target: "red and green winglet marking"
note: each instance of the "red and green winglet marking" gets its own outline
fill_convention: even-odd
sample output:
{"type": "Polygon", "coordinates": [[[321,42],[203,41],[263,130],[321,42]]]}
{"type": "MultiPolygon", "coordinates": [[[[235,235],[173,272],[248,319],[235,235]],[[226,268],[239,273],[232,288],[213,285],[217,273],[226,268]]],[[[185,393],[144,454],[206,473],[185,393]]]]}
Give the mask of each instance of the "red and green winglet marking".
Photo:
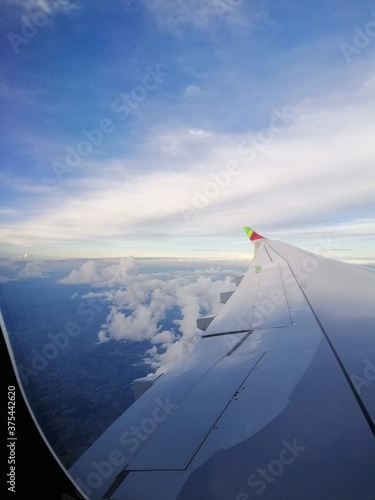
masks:
{"type": "Polygon", "coordinates": [[[249,227],[244,227],[244,229],[248,237],[251,241],[255,241],[256,240],[261,239],[264,237],[262,236],[254,231],[254,230],[249,227]]]}

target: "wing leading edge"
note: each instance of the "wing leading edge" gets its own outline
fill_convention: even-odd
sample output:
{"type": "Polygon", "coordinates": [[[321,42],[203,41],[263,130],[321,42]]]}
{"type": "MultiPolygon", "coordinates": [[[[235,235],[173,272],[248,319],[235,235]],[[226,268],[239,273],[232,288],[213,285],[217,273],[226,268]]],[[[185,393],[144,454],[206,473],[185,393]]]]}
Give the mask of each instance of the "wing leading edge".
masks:
{"type": "Polygon", "coordinates": [[[221,311],[205,325],[204,333],[193,351],[182,363],[156,379],[143,394],[82,456],[70,470],[72,478],[88,498],[135,499],[189,499],[193,498],[246,500],[265,493],[264,498],[372,498],[375,487],[374,435],[375,393],[374,324],[375,274],[370,271],[319,256],[262,236],[249,228],[244,230],[257,249],[247,272],[233,293],[227,296],[221,311]]]}

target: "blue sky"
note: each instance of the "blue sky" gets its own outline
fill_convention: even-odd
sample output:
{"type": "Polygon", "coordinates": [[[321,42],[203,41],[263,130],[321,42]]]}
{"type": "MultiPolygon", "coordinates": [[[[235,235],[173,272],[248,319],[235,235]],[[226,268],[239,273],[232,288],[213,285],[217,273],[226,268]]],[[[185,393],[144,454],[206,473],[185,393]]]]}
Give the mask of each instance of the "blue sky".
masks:
{"type": "Polygon", "coordinates": [[[350,0],[301,1],[233,0],[118,0],[113,2],[69,0],[5,0],[1,6],[1,57],[0,90],[2,98],[0,172],[1,254],[70,257],[154,256],[239,259],[246,258],[251,250],[241,227],[249,224],[262,233],[313,250],[323,246],[332,256],[355,262],[374,262],[375,225],[374,206],[375,2],[350,0]]]}

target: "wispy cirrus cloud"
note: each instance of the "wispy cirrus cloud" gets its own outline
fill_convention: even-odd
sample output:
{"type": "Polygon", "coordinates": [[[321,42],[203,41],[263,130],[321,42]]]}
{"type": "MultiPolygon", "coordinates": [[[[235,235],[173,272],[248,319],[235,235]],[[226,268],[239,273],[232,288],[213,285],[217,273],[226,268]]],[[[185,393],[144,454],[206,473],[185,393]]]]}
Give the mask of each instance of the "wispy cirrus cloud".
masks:
{"type": "MultiPolygon", "coordinates": [[[[110,253],[120,241],[125,242],[131,253],[145,245],[161,251],[155,244],[155,229],[172,252],[177,233],[200,237],[230,235],[249,220],[267,229],[279,226],[293,230],[303,225],[304,221],[315,219],[318,226],[327,218],[335,218],[338,213],[344,214],[338,229],[349,234],[352,222],[367,218],[373,204],[374,171],[372,167],[375,157],[373,142],[372,91],[367,79],[349,99],[346,92],[334,92],[319,99],[302,101],[285,113],[284,106],[280,106],[278,116],[272,108],[265,128],[243,132],[219,132],[213,129],[192,128],[188,126],[158,125],[151,129],[142,146],[142,158],[132,158],[130,170],[124,160],[89,160],[66,178],[55,194],[50,185],[32,188],[38,196],[45,192],[48,211],[43,211],[43,202],[40,214],[16,224],[6,225],[0,230],[4,241],[21,244],[50,243],[104,240],[110,253]],[[230,163],[238,164],[238,173],[220,186],[220,176],[230,163]],[[183,215],[183,206],[191,209],[186,221],[183,215]],[[277,128],[273,131],[268,128],[272,122],[277,128]],[[135,239],[142,245],[134,248],[135,239]],[[293,114],[283,122],[291,109],[293,114]]],[[[185,247],[186,256],[192,248],[185,247]]]]}
{"type": "Polygon", "coordinates": [[[192,85],[188,85],[184,91],[184,97],[190,100],[204,95],[205,93],[199,85],[190,84],[192,85]]]}
{"type": "Polygon", "coordinates": [[[186,28],[192,28],[201,30],[205,30],[209,29],[223,21],[226,23],[238,25],[244,24],[244,19],[240,12],[243,6],[241,0],[234,1],[230,0],[224,0],[220,1],[212,0],[178,0],[172,3],[167,0],[150,0],[142,5],[156,20],[161,28],[168,30],[175,34],[181,34],[182,30],[186,28]]]}
{"type": "Polygon", "coordinates": [[[24,12],[29,12],[42,11],[48,14],[53,14],[58,11],[63,12],[69,12],[77,9],[77,2],[74,0],[5,0],[10,5],[16,7],[24,12]]]}
{"type": "MultiPolygon", "coordinates": [[[[173,2],[158,0],[147,2],[122,2],[120,6],[93,1],[88,8],[80,9],[62,31],[62,24],[54,22],[35,43],[32,59],[25,52],[18,57],[5,57],[5,68],[0,87],[5,102],[4,111],[1,209],[5,217],[0,233],[5,246],[16,253],[23,253],[85,256],[134,254],[193,255],[207,250],[207,257],[232,247],[233,254],[243,254],[243,249],[234,248],[232,239],[244,224],[253,223],[274,235],[282,229],[305,236],[317,228],[337,226],[342,234],[352,234],[355,223],[364,238],[370,228],[367,218],[373,207],[372,194],[374,150],[371,109],[374,105],[372,44],[354,56],[349,68],[341,53],[340,42],[352,36],[354,23],[364,26],[370,17],[366,9],[356,9],[348,3],[338,12],[335,1],[324,2],[326,17],[321,18],[319,8],[287,3],[188,0],[173,2]],[[160,63],[169,75],[165,83],[146,95],[141,87],[146,68],[160,63]],[[84,144],[90,151],[58,178],[52,166],[55,162],[63,164],[84,144]],[[110,117],[116,126],[98,145],[87,144],[87,135],[93,137],[103,119],[110,117]],[[111,112],[111,104],[121,96],[127,101],[133,92],[131,113],[122,121],[111,112]],[[218,17],[217,6],[231,6],[218,17]],[[100,33],[94,27],[102,20],[100,33]]],[[[15,13],[45,12],[56,3],[45,0],[25,2],[22,8],[17,0],[15,13]]]]}

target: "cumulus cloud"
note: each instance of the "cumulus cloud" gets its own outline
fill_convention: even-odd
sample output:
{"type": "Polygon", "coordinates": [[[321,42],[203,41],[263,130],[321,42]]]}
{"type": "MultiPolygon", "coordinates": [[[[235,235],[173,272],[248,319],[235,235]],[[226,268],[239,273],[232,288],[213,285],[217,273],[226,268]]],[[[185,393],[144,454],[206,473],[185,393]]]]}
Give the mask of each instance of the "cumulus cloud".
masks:
{"type": "Polygon", "coordinates": [[[156,345],[148,351],[147,363],[158,371],[163,371],[184,357],[193,347],[199,338],[201,333],[196,326],[196,318],[203,314],[216,314],[219,308],[219,295],[221,291],[228,290],[234,287],[230,277],[221,275],[221,280],[216,280],[211,276],[202,276],[194,272],[177,277],[165,276],[164,279],[156,278],[151,275],[142,275],[124,292],[115,293],[112,298],[117,304],[111,311],[99,335],[99,339],[112,338],[119,340],[149,340],[156,345]],[[165,330],[163,326],[163,321],[172,307],[176,307],[180,317],[174,320],[175,329],[165,330]],[[132,313],[127,315],[122,310],[136,306],[132,313]],[[137,302],[141,298],[143,302],[137,302]]]}
{"type": "Polygon", "coordinates": [[[128,257],[121,260],[119,264],[115,264],[107,267],[99,267],[98,263],[92,260],[83,263],[79,269],[71,271],[68,276],[59,280],[59,283],[64,284],[88,284],[100,286],[111,286],[122,285],[126,283],[127,278],[136,275],[138,271],[138,265],[133,257],[128,257]]]}
{"type": "Polygon", "coordinates": [[[163,331],[155,335],[150,341],[154,344],[162,344],[166,346],[174,342],[175,338],[175,337],[174,333],[169,330],[163,330],[163,331]]]}
{"type": "Polygon", "coordinates": [[[17,278],[19,279],[40,278],[44,278],[47,276],[47,272],[46,267],[43,261],[33,261],[25,264],[25,265],[18,273],[17,278]]]}
{"type": "Polygon", "coordinates": [[[133,258],[127,258],[112,266],[100,267],[97,261],[87,261],[77,270],[73,271],[65,278],[60,280],[60,284],[80,284],[84,283],[108,288],[104,291],[85,294],[83,298],[100,298],[110,305],[110,311],[98,334],[98,342],[119,341],[149,341],[153,346],[145,352],[145,362],[158,372],[164,371],[184,357],[193,348],[201,333],[196,326],[196,319],[203,314],[216,314],[221,306],[219,300],[220,292],[234,289],[232,273],[218,268],[213,268],[190,271],[182,271],[159,272],[147,274],[136,273],[140,266],[133,258]],[[170,324],[172,313],[175,318],[169,328],[165,327],[167,320],[170,324]]]}
{"type": "Polygon", "coordinates": [[[96,271],[97,266],[94,261],[91,260],[86,262],[81,266],[79,270],[74,270],[66,277],[60,280],[59,282],[65,284],[94,284],[98,282],[100,278],[96,271]]]}

